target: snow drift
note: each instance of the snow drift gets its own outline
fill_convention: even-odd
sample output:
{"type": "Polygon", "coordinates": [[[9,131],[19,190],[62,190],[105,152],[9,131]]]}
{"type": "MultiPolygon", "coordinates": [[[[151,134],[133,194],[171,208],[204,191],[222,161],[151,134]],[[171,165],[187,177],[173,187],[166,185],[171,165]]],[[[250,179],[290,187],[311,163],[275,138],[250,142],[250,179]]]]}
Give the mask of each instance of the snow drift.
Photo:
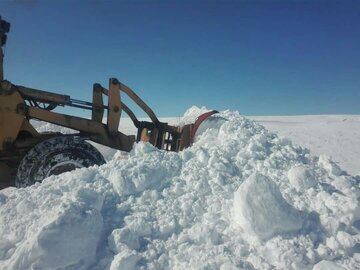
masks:
{"type": "MultiPolygon", "coordinates": [[[[360,232],[359,179],[346,174],[327,157],[310,157],[308,150],[295,146],[287,139],[281,139],[261,126],[241,116],[236,112],[225,111],[220,114],[216,125],[209,124],[191,148],[179,153],[161,151],[146,143],[138,143],[128,156],[118,151],[107,164],[50,177],[41,184],[21,189],[10,188],[0,191],[0,269],[7,269],[275,269],[360,269],[360,232]]],[[[193,108],[186,113],[186,118],[196,117],[200,110],[193,108]]]]}

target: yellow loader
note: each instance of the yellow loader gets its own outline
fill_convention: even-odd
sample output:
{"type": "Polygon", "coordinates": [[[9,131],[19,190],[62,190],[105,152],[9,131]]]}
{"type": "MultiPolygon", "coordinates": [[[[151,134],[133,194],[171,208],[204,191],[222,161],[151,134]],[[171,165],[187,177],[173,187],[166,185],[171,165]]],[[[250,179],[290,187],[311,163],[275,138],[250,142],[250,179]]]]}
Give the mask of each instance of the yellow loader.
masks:
{"type": "Polygon", "coordinates": [[[99,151],[85,140],[89,140],[123,151],[130,151],[135,142],[146,141],[158,148],[169,151],[180,151],[192,144],[197,130],[201,123],[217,111],[211,111],[203,114],[192,124],[179,127],[160,122],[151,108],[128,87],[115,78],[110,78],[108,89],[97,83],[93,84],[93,97],[92,102],[73,99],[70,96],[31,88],[14,84],[4,79],[3,62],[3,47],[6,43],[7,34],[10,30],[10,24],[0,18],[0,123],[0,189],[10,186],[25,187],[41,181],[51,175],[55,175],[78,168],[103,164],[105,160],[99,151]],[[78,132],[72,134],[64,134],[55,132],[39,133],[32,125],[29,119],[35,119],[73,129],[78,132]],[[132,111],[121,100],[121,93],[127,94],[149,117],[151,121],[139,121],[132,111]],[[119,131],[119,124],[122,110],[129,116],[137,129],[137,135],[129,136],[119,131]],[[53,110],[59,106],[67,106],[84,109],[91,111],[91,119],[58,113],[53,110]],[[107,104],[104,104],[103,97],[107,96],[107,104]],[[104,117],[106,111],[106,122],[104,117]]]}

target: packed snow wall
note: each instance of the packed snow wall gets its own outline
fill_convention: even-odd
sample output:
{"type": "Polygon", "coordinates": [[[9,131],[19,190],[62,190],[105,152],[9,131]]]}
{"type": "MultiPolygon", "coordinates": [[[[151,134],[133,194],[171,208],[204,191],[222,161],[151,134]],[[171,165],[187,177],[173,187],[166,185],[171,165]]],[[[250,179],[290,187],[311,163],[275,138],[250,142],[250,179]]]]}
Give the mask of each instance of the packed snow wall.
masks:
{"type": "MultiPolygon", "coordinates": [[[[312,157],[307,150],[293,145],[288,139],[281,139],[254,122],[243,117],[236,112],[226,111],[217,115],[219,121],[208,123],[206,130],[202,130],[193,146],[179,153],[161,151],[146,143],[137,144],[128,156],[118,151],[107,164],[50,177],[40,184],[20,189],[10,188],[0,191],[0,269],[248,269],[360,269],[360,235],[359,178],[348,175],[329,159],[325,157],[312,157]]],[[[202,111],[192,107],[184,117],[184,122],[194,119],[202,111]]]]}

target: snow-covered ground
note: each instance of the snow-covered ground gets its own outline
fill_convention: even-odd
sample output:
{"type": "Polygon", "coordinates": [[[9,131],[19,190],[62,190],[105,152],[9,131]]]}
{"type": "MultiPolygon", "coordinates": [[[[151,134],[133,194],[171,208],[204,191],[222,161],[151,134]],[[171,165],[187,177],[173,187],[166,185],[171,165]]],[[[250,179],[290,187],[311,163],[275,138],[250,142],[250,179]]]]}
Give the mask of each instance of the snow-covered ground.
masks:
{"type": "MultiPolygon", "coordinates": [[[[226,111],[219,115],[227,121],[220,120],[199,136],[193,146],[179,153],[164,152],[144,143],[137,144],[129,155],[101,148],[108,161],[104,166],[81,169],[46,179],[42,184],[20,189],[10,188],[0,191],[0,269],[227,269],[360,269],[360,177],[347,174],[344,170],[354,175],[360,171],[353,158],[359,161],[359,137],[351,137],[359,134],[359,116],[351,116],[351,121],[338,121],[341,117],[323,117],[307,121],[312,117],[286,118],[256,118],[271,130],[278,131],[281,137],[235,112],[226,111]],[[325,155],[314,156],[306,149],[292,143],[309,145],[312,154],[330,153],[338,164],[325,155]],[[332,137],[341,131],[343,139],[332,137]]],[[[192,108],[186,115],[186,119],[197,117],[198,109],[192,108]]],[[[122,129],[133,132],[124,120],[122,129]]],[[[47,130],[53,127],[39,124],[37,128],[47,130]]]]}

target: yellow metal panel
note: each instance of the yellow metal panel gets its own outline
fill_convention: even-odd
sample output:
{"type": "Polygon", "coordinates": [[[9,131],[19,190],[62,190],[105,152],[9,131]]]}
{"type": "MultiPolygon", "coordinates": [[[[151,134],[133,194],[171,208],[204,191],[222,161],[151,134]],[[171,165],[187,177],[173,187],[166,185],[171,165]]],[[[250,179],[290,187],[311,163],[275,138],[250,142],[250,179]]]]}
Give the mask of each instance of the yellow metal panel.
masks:
{"type": "Polygon", "coordinates": [[[10,144],[14,142],[21,128],[22,124],[24,120],[24,109],[23,100],[18,92],[8,92],[0,90],[0,146],[0,150],[4,150],[6,144],[10,144]]]}
{"type": "Polygon", "coordinates": [[[97,122],[102,123],[102,122],[104,111],[103,105],[104,105],[103,101],[103,97],[102,88],[99,84],[94,84],[93,87],[93,103],[92,116],[92,120],[96,121],[97,122]]]}
{"type": "Polygon", "coordinates": [[[114,134],[114,133],[118,132],[119,125],[121,114],[121,101],[119,87],[119,82],[115,79],[110,79],[109,85],[108,106],[109,107],[108,112],[108,118],[107,120],[108,130],[110,134],[114,134]]]}

